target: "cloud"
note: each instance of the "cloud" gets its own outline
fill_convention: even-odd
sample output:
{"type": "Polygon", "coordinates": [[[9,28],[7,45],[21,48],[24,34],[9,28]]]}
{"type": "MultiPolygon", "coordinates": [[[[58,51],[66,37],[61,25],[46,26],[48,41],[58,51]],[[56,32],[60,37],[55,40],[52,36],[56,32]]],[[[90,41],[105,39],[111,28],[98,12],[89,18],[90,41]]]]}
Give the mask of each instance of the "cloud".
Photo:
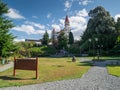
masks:
{"type": "Polygon", "coordinates": [[[52,29],[53,27],[56,31],[60,31],[61,30],[60,25],[54,24],[52,24],[52,29]]]}
{"type": "Polygon", "coordinates": [[[25,24],[31,25],[40,29],[45,29],[45,26],[38,23],[27,21],[26,20],[25,24]]]}
{"type": "Polygon", "coordinates": [[[71,16],[70,19],[70,23],[73,34],[75,39],[79,39],[80,37],[83,33],[86,28],[87,24],[87,19],[83,17],[79,16],[71,16]]]}
{"type": "Polygon", "coordinates": [[[26,25],[22,24],[24,25],[14,27],[14,28],[11,29],[13,30],[27,33],[28,35],[33,34],[42,34],[46,31],[44,30],[36,30],[33,26],[29,25],[26,25]]]}
{"type": "Polygon", "coordinates": [[[17,26],[11,29],[12,30],[20,32],[28,33],[26,34],[30,35],[34,35],[32,34],[37,35],[38,35],[38,34],[42,36],[45,32],[47,29],[48,34],[51,35],[51,30],[45,28],[45,26],[38,23],[26,21],[27,22],[23,22],[25,23],[19,26],[17,26]]]}
{"type": "Polygon", "coordinates": [[[23,24],[19,26],[17,26],[11,29],[13,30],[21,32],[24,32],[28,34],[28,35],[35,34],[43,34],[45,31],[45,26],[38,23],[26,21],[25,20],[24,24],[23,24]]]}
{"type": "Polygon", "coordinates": [[[52,14],[50,13],[48,13],[46,17],[49,18],[50,18],[52,14]]]}
{"type": "Polygon", "coordinates": [[[79,0],[79,5],[84,5],[84,6],[89,4],[90,3],[94,1],[88,0],[81,0],[80,2],[79,0]]]}
{"type": "Polygon", "coordinates": [[[67,0],[67,2],[66,0],[64,4],[65,6],[64,12],[65,11],[66,11],[71,8],[72,4],[73,3],[67,0]]]}
{"type": "Polygon", "coordinates": [[[26,18],[21,15],[20,14],[18,10],[11,8],[9,9],[9,13],[5,14],[7,16],[14,19],[24,19],[26,18]]]}
{"type": "Polygon", "coordinates": [[[118,15],[115,15],[114,20],[115,18],[116,23],[117,21],[117,19],[120,18],[120,14],[116,14],[118,15]]]}
{"type": "Polygon", "coordinates": [[[83,9],[77,12],[78,17],[79,16],[84,17],[88,16],[88,13],[86,9],[83,9]]]}
{"type": "Polygon", "coordinates": [[[33,26],[27,25],[20,25],[22,26],[18,26],[11,29],[14,30],[22,32],[26,32],[28,34],[36,34],[35,29],[33,26]]]}
{"type": "Polygon", "coordinates": [[[36,16],[32,16],[32,18],[38,19],[38,17],[36,16]]]}
{"type": "Polygon", "coordinates": [[[24,42],[26,40],[24,39],[14,39],[14,42],[24,42]]]}

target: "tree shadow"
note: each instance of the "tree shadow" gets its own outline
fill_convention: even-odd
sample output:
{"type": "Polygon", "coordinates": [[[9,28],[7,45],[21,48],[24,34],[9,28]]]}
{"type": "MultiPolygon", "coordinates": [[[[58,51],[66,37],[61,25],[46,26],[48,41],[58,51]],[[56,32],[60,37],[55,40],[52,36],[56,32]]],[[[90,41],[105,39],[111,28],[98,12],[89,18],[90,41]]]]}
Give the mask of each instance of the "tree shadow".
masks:
{"type": "Polygon", "coordinates": [[[4,76],[0,76],[0,79],[3,80],[23,80],[20,78],[12,77],[4,76]]]}
{"type": "Polygon", "coordinates": [[[83,61],[85,62],[81,62],[76,65],[78,66],[93,66],[93,65],[92,61],[83,61]]]}
{"type": "Polygon", "coordinates": [[[27,79],[23,78],[19,78],[6,76],[0,76],[0,79],[3,80],[32,80],[37,78],[25,78],[27,79]]]}
{"type": "MultiPolygon", "coordinates": [[[[99,59],[101,61],[112,60],[120,60],[119,58],[110,58],[106,59],[99,59]]],[[[93,59],[96,60],[97,60],[97,59],[93,59]]]]}
{"type": "Polygon", "coordinates": [[[64,67],[64,65],[51,65],[54,67],[64,67]]]}
{"type": "Polygon", "coordinates": [[[120,68],[120,65],[108,65],[106,66],[113,67],[118,67],[119,66],[120,68]]]}
{"type": "Polygon", "coordinates": [[[77,66],[95,66],[102,67],[106,67],[106,63],[103,59],[102,61],[100,60],[87,60],[89,61],[84,61],[80,62],[77,66]]]}

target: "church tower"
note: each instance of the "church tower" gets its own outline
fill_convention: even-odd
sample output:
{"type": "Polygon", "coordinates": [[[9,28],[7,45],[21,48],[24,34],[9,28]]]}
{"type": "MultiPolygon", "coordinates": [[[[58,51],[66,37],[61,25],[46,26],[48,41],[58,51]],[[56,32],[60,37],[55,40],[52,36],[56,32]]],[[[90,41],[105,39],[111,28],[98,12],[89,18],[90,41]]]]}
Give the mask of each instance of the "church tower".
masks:
{"type": "Polygon", "coordinates": [[[65,35],[68,39],[69,37],[70,27],[70,23],[67,15],[66,14],[65,23],[65,27],[64,29],[65,35]]]}

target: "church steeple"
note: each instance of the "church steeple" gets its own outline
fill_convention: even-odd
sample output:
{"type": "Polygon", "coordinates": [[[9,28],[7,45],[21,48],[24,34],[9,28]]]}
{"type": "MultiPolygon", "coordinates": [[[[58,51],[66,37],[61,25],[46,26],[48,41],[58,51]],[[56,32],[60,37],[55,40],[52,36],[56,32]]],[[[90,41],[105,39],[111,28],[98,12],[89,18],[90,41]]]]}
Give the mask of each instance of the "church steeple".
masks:
{"type": "Polygon", "coordinates": [[[69,18],[68,20],[68,15],[66,15],[65,22],[65,27],[70,25],[69,18]]]}
{"type": "Polygon", "coordinates": [[[70,27],[70,23],[68,17],[68,15],[66,15],[65,22],[65,27],[64,29],[65,35],[68,39],[69,37],[70,27]]]}
{"type": "Polygon", "coordinates": [[[65,22],[65,23],[69,23],[68,15],[66,15],[65,22]]]}

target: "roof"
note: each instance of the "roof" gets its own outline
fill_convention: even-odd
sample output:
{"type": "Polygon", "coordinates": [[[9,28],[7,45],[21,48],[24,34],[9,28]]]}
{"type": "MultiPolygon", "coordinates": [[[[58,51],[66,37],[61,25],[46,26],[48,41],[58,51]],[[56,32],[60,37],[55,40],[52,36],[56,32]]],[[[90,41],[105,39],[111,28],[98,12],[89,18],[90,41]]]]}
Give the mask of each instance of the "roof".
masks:
{"type": "Polygon", "coordinates": [[[65,22],[68,22],[69,23],[68,15],[66,15],[65,22]]]}
{"type": "Polygon", "coordinates": [[[36,40],[30,39],[25,39],[26,42],[40,42],[40,40],[36,40]]]}

